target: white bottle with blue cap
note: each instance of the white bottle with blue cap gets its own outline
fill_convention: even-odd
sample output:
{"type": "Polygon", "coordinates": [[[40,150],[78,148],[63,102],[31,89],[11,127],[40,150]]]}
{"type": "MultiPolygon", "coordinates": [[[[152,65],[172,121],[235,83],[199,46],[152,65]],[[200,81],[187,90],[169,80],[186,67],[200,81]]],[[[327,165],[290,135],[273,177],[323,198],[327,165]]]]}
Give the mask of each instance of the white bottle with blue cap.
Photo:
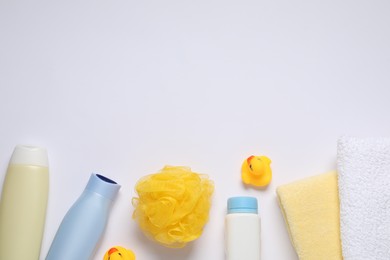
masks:
{"type": "Polygon", "coordinates": [[[92,174],[86,187],[83,193],[66,214],[56,234],[48,253],[46,260],[84,260],[91,259],[97,244],[104,231],[107,221],[111,205],[117,194],[120,188],[120,185],[108,178],[98,174],[92,174]]]}
{"type": "Polygon", "coordinates": [[[253,197],[233,197],[228,199],[228,208],[225,220],[225,242],[226,260],[260,260],[260,233],[261,229],[260,218],[258,214],[258,208],[257,199],[253,197]]]}

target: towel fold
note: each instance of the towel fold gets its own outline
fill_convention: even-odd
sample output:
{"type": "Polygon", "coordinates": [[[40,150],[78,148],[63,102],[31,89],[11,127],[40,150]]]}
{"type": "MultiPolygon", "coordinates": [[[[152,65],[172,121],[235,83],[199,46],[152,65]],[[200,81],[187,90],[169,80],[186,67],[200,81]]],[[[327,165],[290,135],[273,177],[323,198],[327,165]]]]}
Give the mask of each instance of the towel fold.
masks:
{"type": "Polygon", "coordinates": [[[282,211],[292,243],[300,260],[342,260],[339,223],[339,206],[337,180],[337,175],[334,171],[329,173],[323,174],[311,177],[278,187],[277,192],[280,207],[282,211]]]}
{"type": "Polygon", "coordinates": [[[338,146],[338,156],[337,161],[340,204],[340,222],[341,238],[343,254],[345,260],[390,260],[390,139],[362,139],[347,137],[339,139],[338,146]]]}

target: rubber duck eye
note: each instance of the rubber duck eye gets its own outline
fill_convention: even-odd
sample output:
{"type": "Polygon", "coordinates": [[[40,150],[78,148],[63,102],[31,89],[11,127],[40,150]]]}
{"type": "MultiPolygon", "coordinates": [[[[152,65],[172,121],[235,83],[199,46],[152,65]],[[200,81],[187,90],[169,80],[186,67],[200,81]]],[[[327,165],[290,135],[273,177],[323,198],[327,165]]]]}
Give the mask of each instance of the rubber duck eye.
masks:
{"type": "Polygon", "coordinates": [[[119,253],[118,252],[119,256],[123,256],[121,255],[123,254],[119,253]]]}
{"type": "Polygon", "coordinates": [[[252,165],[250,164],[249,166],[252,171],[253,171],[252,165]]]}

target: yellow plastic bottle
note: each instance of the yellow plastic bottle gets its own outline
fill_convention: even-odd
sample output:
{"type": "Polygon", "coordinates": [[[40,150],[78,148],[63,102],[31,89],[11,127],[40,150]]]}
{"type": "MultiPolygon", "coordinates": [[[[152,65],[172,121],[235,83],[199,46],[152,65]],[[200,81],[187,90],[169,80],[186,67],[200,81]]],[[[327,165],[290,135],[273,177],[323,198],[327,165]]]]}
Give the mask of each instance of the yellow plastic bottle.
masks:
{"type": "Polygon", "coordinates": [[[49,182],[48,159],[46,150],[42,148],[27,146],[16,146],[9,163],[3,186],[0,204],[0,260],[38,260],[39,258],[44,228],[48,195],[49,182]]]}

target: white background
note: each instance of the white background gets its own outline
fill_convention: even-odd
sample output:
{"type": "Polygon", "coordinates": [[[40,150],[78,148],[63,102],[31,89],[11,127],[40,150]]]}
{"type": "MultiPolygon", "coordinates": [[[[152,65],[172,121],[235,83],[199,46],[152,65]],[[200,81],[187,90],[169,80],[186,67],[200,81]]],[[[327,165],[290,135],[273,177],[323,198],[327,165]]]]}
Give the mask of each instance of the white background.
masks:
{"type": "Polygon", "coordinates": [[[105,251],[114,244],[134,249],[139,260],[168,259],[224,260],[223,243],[223,226],[227,198],[236,195],[249,195],[258,197],[262,222],[262,260],[297,259],[290,242],[275,194],[276,186],[295,180],[335,169],[336,141],[342,135],[369,136],[390,136],[390,5],[390,1],[336,0],[215,1],[155,0],[151,1],[95,0],[42,1],[0,0],[0,177],[2,182],[14,145],[21,144],[44,146],[49,150],[50,170],[50,194],[41,259],[45,257],[51,242],[64,215],[85,187],[91,172],[101,173],[122,184],[105,233],[94,259],[101,259],[105,251]],[[216,182],[209,222],[200,238],[182,250],[166,249],[145,238],[131,218],[135,183],[142,176],[156,172],[166,164],[191,166],[194,171],[208,174],[216,182]],[[245,189],[240,180],[240,163],[251,154],[265,154],[272,159],[274,178],[267,190],[245,189]]]}

